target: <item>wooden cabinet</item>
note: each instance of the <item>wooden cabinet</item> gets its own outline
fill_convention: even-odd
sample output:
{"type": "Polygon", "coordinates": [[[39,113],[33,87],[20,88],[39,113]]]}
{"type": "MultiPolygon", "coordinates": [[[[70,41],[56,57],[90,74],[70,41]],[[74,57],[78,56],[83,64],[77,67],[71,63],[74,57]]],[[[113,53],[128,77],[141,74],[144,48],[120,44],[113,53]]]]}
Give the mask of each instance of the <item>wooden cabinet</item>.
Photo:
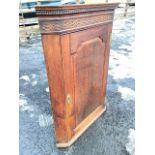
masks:
{"type": "Polygon", "coordinates": [[[105,103],[106,87],[110,46],[110,38],[112,30],[112,26],[114,11],[118,4],[119,3],[111,3],[109,4],[76,5],[56,6],[40,6],[36,7],[36,12],[38,16],[41,34],[42,34],[42,41],[44,52],[49,85],[52,109],[54,120],[57,145],[59,147],[65,147],[69,146],[93,123],[106,109],[105,103]]]}

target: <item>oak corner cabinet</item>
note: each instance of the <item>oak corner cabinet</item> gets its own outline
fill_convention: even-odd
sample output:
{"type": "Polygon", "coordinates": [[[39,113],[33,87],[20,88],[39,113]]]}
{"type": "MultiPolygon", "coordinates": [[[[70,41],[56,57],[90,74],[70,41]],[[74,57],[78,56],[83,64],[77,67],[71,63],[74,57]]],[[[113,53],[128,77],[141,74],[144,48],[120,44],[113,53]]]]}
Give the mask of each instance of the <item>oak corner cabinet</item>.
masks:
{"type": "Polygon", "coordinates": [[[105,104],[106,86],[109,59],[110,43],[110,37],[112,30],[114,11],[118,4],[119,3],[110,3],[106,4],[91,4],[55,6],[36,6],[36,13],[38,17],[42,38],[42,42],[46,66],[51,102],[51,109],[53,113],[56,136],[57,147],[68,147],[103,113],[106,108],[105,104]]]}

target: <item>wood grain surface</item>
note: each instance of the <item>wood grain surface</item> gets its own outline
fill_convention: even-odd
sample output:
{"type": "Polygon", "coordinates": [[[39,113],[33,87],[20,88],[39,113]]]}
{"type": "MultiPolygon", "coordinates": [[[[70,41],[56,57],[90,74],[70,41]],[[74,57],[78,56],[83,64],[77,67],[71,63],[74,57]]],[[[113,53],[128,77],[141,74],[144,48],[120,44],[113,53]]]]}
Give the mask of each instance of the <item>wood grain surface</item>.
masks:
{"type": "Polygon", "coordinates": [[[118,4],[113,2],[112,4],[82,5],[75,5],[56,7],[49,6],[41,7],[37,7],[36,9],[40,25],[41,32],[47,73],[51,100],[51,109],[53,113],[54,119],[57,147],[68,147],[102,114],[105,110],[105,104],[106,88],[108,69],[110,45],[110,38],[112,30],[112,23],[114,12],[114,10],[118,4]]]}

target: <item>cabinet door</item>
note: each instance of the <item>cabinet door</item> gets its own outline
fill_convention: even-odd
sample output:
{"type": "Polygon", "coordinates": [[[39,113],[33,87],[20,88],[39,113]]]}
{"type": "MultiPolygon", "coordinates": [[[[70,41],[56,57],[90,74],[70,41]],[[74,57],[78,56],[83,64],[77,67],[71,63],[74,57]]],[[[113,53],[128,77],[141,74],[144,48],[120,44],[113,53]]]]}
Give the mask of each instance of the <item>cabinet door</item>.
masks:
{"type": "Polygon", "coordinates": [[[72,48],[75,49],[71,52],[75,53],[71,56],[73,56],[74,70],[75,96],[76,125],[77,125],[99,106],[103,104],[103,76],[104,60],[104,56],[106,48],[106,30],[102,28],[103,29],[95,30],[89,30],[81,32],[80,33],[75,35],[75,38],[71,36],[72,41],[75,41],[77,46],[72,48]]]}

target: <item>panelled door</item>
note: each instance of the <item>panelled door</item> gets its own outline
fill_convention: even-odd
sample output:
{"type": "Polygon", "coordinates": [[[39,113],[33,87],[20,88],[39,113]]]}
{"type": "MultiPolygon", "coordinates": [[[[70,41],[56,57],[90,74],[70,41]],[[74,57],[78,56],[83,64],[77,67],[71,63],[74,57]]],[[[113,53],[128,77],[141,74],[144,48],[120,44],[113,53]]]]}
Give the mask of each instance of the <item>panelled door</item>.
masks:
{"type": "Polygon", "coordinates": [[[73,47],[71,47],[73,60],[74,70],[74,84],[75,82],[74,91],[75,97],[76,121],[76,125],[77,125],[99,106],[103,104],[103,98],[102,100],[103,94],[103,80],[104,56],[106,48],[106,43],[105,39],[106,35],[106,28],[100,27],[101,28],[96,28],[84,31],[78,32],[74,35],[74,33],[71,37],[71,41],[76,43],[73,43],[73,47]]]}

